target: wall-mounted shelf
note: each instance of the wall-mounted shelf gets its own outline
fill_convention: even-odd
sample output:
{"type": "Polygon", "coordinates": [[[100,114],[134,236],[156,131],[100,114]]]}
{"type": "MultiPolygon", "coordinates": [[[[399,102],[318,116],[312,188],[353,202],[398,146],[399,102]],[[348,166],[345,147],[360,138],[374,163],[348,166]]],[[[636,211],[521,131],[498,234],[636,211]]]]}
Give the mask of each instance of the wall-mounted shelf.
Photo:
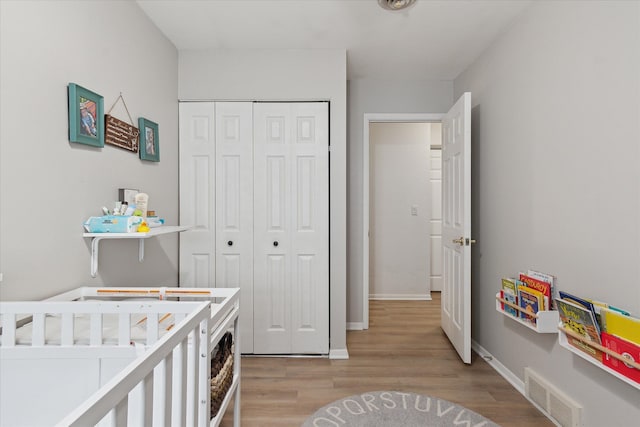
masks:
{"type": "Polygon", "coordinates": [[[507,305],[515,309],[519,312],[522,311],[522,308],[505,300],[500,297],[499,291],[496,295],[496,310],[516,322],[538,333],[557,333],[557,327],[559,320],[559,315],[557,311],[553,310],[537,312],[534,316],[537,319],[535,324],[526,321],[518,317],[516,317],[506,312],[501,308],[501,304],[507,305]]]}
{"type": "Polygon", "coordinates": [[[561,322],[557,328],[559,336],[559,344],[571,352],[600,368],[637,389],[640,390],[640,384],[632,379],[610,368],[572,345],[568,342],[567,335],[579,340],[588,346],[607,354],[614,358],[619,360],[626,364],[630,365],[637,369],[640,369],[640,363],[635,363],[623,357],[623,356],[613,351],[594,342],[588,341],[582,336],[569,330],[563,329],[561,322]]]}
{"type": "Polygon", "coordinates": [[[83,233],[83,237],[92,238],[91,247],[91,277],[96,277],[98,268],[98,263],[99,245],[100,241],[110,239],[139,239],[139,262],[144,261],[144,240],[148,238],[165,234],[182,232],[190,229],[190,226],[161,226],[154,228],[147,232],[137,233],[83,233]]]}

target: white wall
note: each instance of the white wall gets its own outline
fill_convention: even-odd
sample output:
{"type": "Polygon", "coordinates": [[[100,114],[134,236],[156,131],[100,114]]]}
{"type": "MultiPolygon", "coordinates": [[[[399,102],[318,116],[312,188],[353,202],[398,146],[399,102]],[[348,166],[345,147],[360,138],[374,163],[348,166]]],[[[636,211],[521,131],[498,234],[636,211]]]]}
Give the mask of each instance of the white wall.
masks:
{"type": "Polygon", "coordinates": [[[330,100],[330,288],[330,352],[333,357],[346,356],[346,273],[347,269],[346,246],[347,227],[346,220],[346,94],[346,53],[344,49],[308,50],[272,50],[249,49],[245,50],[186,50],[179,53],[179,100],[260,100],[285,101],[330,100]]]}
{"type": "Polygon", "coordinates": [[[361,324],[363,317],[362,305],[363,299],[363,251],[362,247],[363,209],[363,129],[365,113],[443,113],[448,111],[453,104],[453,81],[447,81],[390,79],[386,80],[366,79],[350,80],[348,90],[349,114],[348,175],[348,290],[348,323],[361,324]]]}
{"type": "MultiPolygon", "coordinates": [[[[88,216],[100,214],[100,208],[115,201],[119,187],[137,188],[150,194],[150,206],[170,223],[178,223],[177,121],[177,51],[133,2],[89,1],[1,1],[0,6],[0,122],[0,270],[5,276],[0,288],[1,299],[37,299],[75,287],[88,284],[143,285],[169,285],[177,283],[177,236],[149,239],[144,264],[138,264],[138,246],[136,241],[102,243],[100,250],[100,269],[96,280],[89,277],[90,241],[82,237],[82,223],[88,216]],[[106,112],[122,92],[134,121],[143,116],[159,124],[161,163],[141,162],[135,153],[111,146],[96,148],[68,142],[67,84],[72,81],[103,96],[106,112]]],[[[127,121],[126,111],[121,105],[112,111],[114,116],[127,121]]]]}
{"type": "Polygon", "coordinates": [[[430,173],[430,147],[431,125],[427,123],[371,123],[369,136],[370,142],[370,287],[369,292],[370,298],[390,299],[430,299],[430,238],[431,191],[429,179],[430,173]]]}
{"type": "Polygon", "coordinates": [[[455,82],[455,94],[472,91],[472,176],[473,198],[472,230],[478,242],[473,251],[473,338],[522,380],[524,367],[531,367],[584,406],[584,427],[637,425],[640,418],[639,391],[558,346],[556,335],[537,335],[495,312],[493,299],[502,275],[513,275],[520,269],[533,268],[557,275],[559,289],[611,303],[640,315],[640,68],[640,2],[576,2],[535,2],[518,21],[455,82]]]}

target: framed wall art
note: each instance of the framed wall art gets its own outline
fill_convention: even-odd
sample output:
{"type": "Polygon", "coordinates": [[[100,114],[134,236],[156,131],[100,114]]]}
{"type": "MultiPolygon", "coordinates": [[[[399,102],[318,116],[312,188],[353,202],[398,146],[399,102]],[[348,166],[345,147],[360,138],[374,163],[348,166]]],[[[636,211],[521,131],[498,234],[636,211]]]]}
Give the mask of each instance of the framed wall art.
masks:
{"type": "Polygon", "coordinates": [[[140,133],[139,155],[140,159],[155,162],[159,162],[159,139],[158,124],[144,118],[139,118],[138,122],[140,133]]]}
{"type": "Polygon", "coordinates": [[[69,141],[97,147],[104,147],[104,114],[103,97],[100,95],[74,83],[69,83],[68,88],[69,131],[69,141]]]}

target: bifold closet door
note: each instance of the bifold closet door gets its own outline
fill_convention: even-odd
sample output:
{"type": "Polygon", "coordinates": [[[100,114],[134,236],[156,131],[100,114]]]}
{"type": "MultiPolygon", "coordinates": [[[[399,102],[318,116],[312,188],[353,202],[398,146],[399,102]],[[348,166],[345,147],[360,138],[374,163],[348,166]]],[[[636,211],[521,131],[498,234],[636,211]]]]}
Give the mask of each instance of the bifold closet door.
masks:
{"type": "Polygon", "coordinates": [[[328,103],[254,103],[254,336],[254,352],[260,354],[328,353],[329,341],[329,304],[328,213],[329,209],[328,188],[328,103]]]}
{"type": "Polygon", "coordinates": [[[241,353],[253,353],[253,188],[253,123],[251,102],[215,102],[215,131],[216,162],[215,199],[216,203],[215,218],[216,229],[215,240],[216,278],[215,287],[240,287],[240,309],[241,353]]]}
{"type": "Polygon", "coordinates": [[[214,243],[215,233],[215,134],[214,103],[197,102],[179,103],[180,140],[179,145],[179,159],[180,225],[193,226],[191,230],[179,234],[179,284],[185,287],[212,287],[215,282],[215,247],[214,243]]]}

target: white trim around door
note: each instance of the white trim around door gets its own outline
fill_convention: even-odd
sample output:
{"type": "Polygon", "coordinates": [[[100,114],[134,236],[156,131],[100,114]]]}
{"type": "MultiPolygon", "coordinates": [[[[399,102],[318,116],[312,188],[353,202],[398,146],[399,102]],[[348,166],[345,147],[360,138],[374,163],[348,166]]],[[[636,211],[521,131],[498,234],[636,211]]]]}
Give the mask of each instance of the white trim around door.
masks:
{"type": "Polygon", "coordinates": [[[362,306],[363,312],[363,329],[369,329],[369,218],[369,210],[370,148],[369,124],[378,122],[399,123],[441,122],[445,113],[440,114],[424,113],[364,113],[363,136],[363,239],[363,302],[362,306]]]}

